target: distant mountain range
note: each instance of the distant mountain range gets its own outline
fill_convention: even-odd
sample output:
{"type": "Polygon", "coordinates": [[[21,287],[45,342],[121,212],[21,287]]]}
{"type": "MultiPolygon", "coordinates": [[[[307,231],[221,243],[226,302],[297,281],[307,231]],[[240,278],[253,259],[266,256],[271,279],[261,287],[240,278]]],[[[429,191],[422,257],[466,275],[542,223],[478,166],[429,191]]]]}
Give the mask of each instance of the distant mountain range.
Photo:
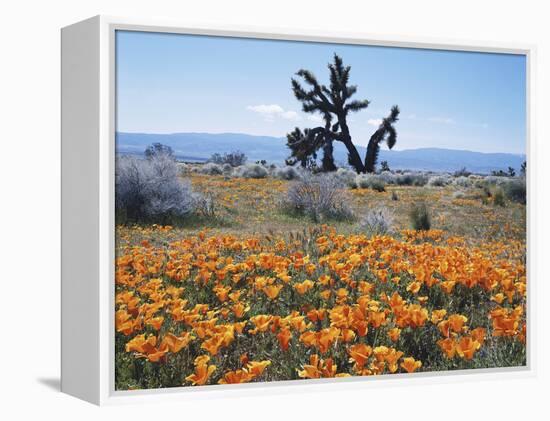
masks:
{"type": "MultiPolygon", "coordinates": [[[[116,151],[120,154],[142,155],[148,145],[157,142],[170,146],[179,160],[185,161],[204,162],[214,153],[223,153],[239,150],[245,153],[251,162],[261,160],[282,165],[289,154],[285,138],[232,133],[213,134],[205,133],[184,133],[164,134],[132,133],[118,132],[116,138],[116,151]]],[[[378,163],[386,159],[391,169],[425,170],[429,171],[450,172],[466,167],[469,171],[479,173],[489,173],[493,170],[505,170],[509,167],[515,168],[517,172],[525,159],[525,155],[504,153],[485,153],[469,151],[437,148],[419,148],[421,149],[398,150],[381,149],[378,163]]],[[[335,141],[335,161],[341,165],[347,165],[347,152],[343,144],[335,141]]],[[[358,151],[363,158],[366,148],[358,146],[358,151]]]]}

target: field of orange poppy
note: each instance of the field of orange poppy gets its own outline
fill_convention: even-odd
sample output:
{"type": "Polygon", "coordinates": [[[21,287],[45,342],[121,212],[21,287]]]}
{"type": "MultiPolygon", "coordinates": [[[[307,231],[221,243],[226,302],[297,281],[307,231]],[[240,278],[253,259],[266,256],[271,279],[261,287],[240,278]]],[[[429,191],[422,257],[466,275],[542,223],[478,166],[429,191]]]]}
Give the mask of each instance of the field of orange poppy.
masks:
{"type": "Polygon", "coordinates": [[[116,389],[123,390],[372,375],[481,368],[519,366],[526,364],[526,281],[525,206],[514,202],[505,207],[482,203],[473,189],[461,198],[454,197],[455,187],[390,186],[383,192],[366,189],[351,190],[352,208],[357,212],[373,203],[389,207],[395,216],[395,231],[380,235],[367,235],[353,223],[342,221],[313,222],[305,218],[294,218],[278,210],[278,201],[290,182],[272,178],[256,179],[228,178],[196,174],[189,175],[194,189],[214,198],[218,205],[215,221],[196,219],[177,227],[157,225],[117,225],[115,340],[116,389]],[[424,231],[411,230],[407,219],[410,206],[420,200],[431,203],[432,228],[424,231]]]}

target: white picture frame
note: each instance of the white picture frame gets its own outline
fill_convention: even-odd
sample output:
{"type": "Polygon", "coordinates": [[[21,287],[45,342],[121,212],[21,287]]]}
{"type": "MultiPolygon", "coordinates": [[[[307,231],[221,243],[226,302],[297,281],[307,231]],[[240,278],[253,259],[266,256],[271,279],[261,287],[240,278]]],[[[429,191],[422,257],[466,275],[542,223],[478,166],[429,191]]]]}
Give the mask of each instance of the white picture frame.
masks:
{"type": "Polygon", "coordinates": [[[535,295],[536,283],[532,250],[536,200],[530,193],[533,189],[532,175],[537,165],[532,135],[534,122],[532,109],[534,89],[533,61],[537,52],[532,45],[504,45],[482,42],[464,44],[459,41],[395,37],[389,38],[363,34],[322,31],[314,32],[297,29],[263,28],[222,25],[198,25],[145,19],[140,20],[98,16],[61,29],[62,60],[62,296],[62,368],[61,391],[98,405],[147,401],[194,399],[221,396],[235,396],[322,391],[339,389],[391,386],[396,380],[402,384],[459,382],[493,378],[506,379],[535,376],[536,370],[535,339],[532,334],[536,320],[535,300],[530,300],[527,309],[528,326],[527,367],[472,370],[373,377],[353,377],[348,379],[291,381],[139,391],[114,391],[114,164],[115,102],[115,31],[123,30],[323,42],[517,54],[525,54],[527,63],[527,130],[528,188],[529,202],[527,223],[528,275],[528,297],[535,295]]]}

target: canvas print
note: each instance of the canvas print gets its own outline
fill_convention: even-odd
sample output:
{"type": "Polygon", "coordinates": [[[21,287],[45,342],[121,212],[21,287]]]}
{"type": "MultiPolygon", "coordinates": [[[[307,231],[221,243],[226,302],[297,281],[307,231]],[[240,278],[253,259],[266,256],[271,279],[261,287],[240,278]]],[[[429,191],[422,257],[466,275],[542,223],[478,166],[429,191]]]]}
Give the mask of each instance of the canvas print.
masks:
{"type": "Polygon", "coordinates": [[[527,353],[526,186],[526,57],[521,55],[129,31],[116,32],[116,253],[114,314],[116,391],[313,379],[370,376],[525,366],[527,353]]]}

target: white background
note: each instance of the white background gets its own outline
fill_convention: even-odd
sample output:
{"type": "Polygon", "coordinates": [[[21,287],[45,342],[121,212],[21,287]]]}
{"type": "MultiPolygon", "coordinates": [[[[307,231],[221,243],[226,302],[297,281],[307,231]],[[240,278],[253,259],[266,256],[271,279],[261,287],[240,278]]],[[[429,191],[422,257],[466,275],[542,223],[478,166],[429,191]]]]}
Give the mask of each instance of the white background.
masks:
{"type": "Polygon", "coordinates": [[[15,1],[2,1],[0,32],[0,85],[1,123],[0,176],[2,191],[0,210],[0,308],[2,335],[0,350],[0,415],[5,420],[41,417],[67,419],[170,419],[280,419],[370,419],[471,419],[540,419],[549,415],[548,394],[550,389],[548,357],[549,312],[545,302],[550,281],[545,270],[548,204],[545,194],[548,184],[549,134],[550,32],[545,1],[440,1],[406,0],[350,1],[246,0],[193,1],[177,0],[15,1]],[[535,105],[536,129],[533,134],[538,165],[533,175],[537,188],[529,202],[537,207],[537,220],[532,224],[536,237],[535,250],[530,250],[537,270],[529,280],[536,282],[537,326],[534,332],[538,371],[536,377],[518,380],[480,381],[474,377],[467,382],[456,382],[450,377],[445,385],[422,382],[408,387],[396,386],[311,394],[273,395],[240,399],[99,408],[59,393],[60,199],[60,103],[60,27],[97,14],[175,19],[187,23],[225,23],[349,31],[376,34],[459,40],[466,44],[470,40],[537,44],[535,105]]]}

